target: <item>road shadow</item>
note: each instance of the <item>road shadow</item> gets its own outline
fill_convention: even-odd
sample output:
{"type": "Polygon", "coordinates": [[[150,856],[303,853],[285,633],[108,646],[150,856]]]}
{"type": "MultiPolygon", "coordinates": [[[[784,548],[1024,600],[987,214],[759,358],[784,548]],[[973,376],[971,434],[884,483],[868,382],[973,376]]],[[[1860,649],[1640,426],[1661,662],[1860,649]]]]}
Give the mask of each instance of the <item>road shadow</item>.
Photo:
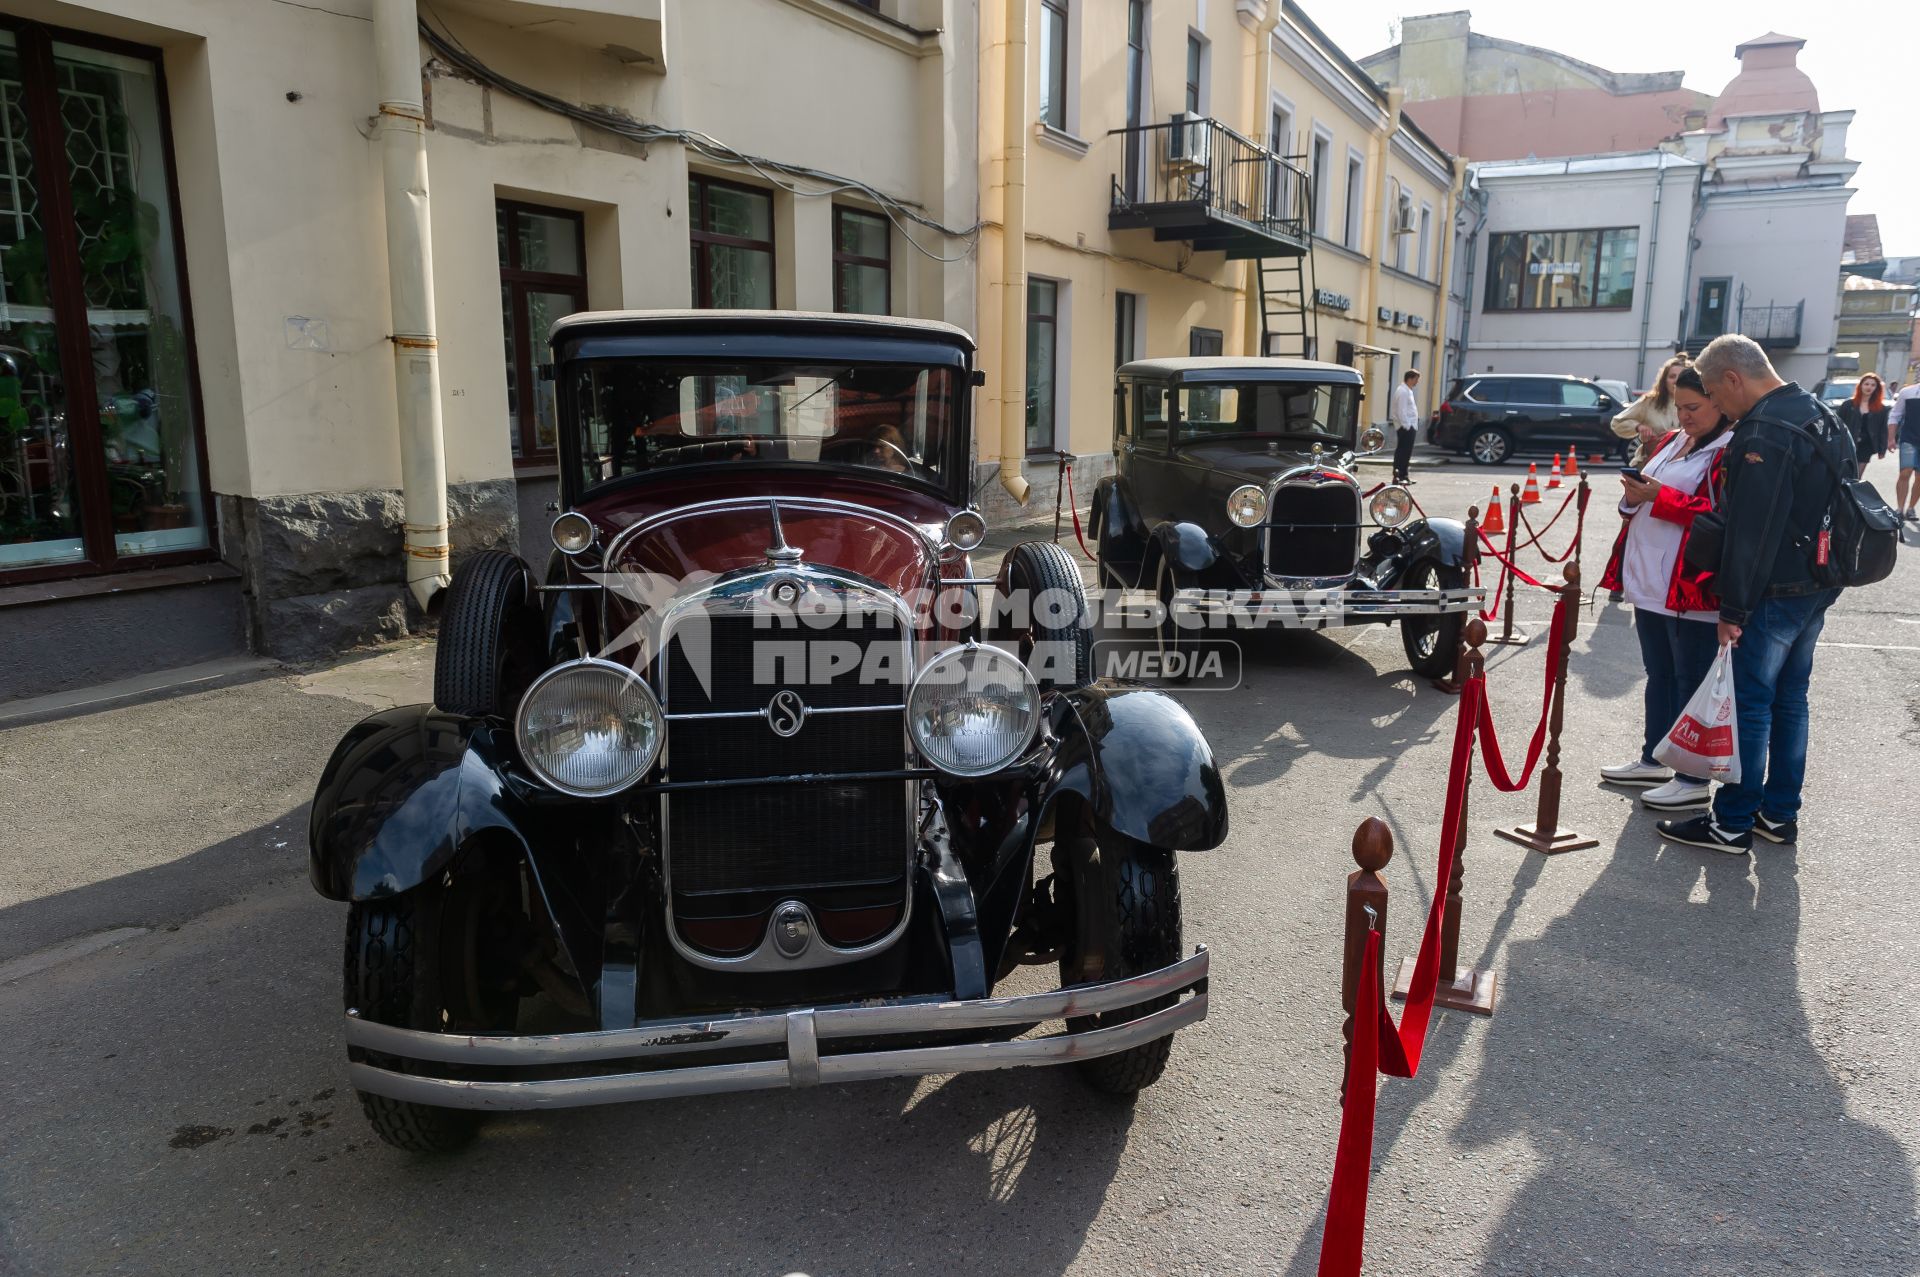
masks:
{"type": "Polygon", "coordinates": [[[1623,1273],[1910,1273],[1916,1240],[1914,1179],[1905,1152],[1886,1131],[1851,1116],[1833,1070],[1845,1064],[1816,1049],[1798,985],[1799,881],[1794,849],[1766,847],[1751,860],[1658,843],[1643,826],[1623,834],[1595,883],[1537,938],[1512,943],[1503,962],[1507,1011],[1491,1022],[1484,1063],[1451,1139],[1466,1149],[1502,1149],[1502,1160],[1529,1166],[1529,1178],[1491,1231],[1488,1272],[1527,1274],[1568,1269],[1623,1273]]]}

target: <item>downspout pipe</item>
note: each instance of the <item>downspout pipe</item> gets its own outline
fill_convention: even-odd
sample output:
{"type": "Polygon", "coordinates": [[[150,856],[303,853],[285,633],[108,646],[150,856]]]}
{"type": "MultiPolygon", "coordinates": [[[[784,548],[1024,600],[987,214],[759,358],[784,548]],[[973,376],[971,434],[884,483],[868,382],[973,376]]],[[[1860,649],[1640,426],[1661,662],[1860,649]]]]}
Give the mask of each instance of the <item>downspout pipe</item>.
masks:
{"type": "Polygon", "coordinates": [[[1025,422],[1026,316],[1026,226],[1028,107],[1027,64],[1028,0],[1007,0],[1005,42],[1003,51],[1005,86],[1001,299],[1001,353],[999,421],[999,481],[1016,503],[1026,505],[1031,487],[1021,471],[1026,448],[1025,422]]]}
{"type": "Polygon", "coordinates": [[[416,0],[375,0],[373,11],[375,65],[380,98],[377,119],[381,147],[397,415],[404,514],[403,551],[406,586],[421,610],[431,613],[450,582],[449,517],[433,286],[429,191],[416,0]]]}
{"type": "Polygon", "coordinates": [[[1469,173],[1465,199],[1477,211],[1474,224],[1467,237],[1462,298],[1462,311],[1459,346],[1460,360],[1455,376],[1464,376],[1468,361],[1471,326],[1475,295],[1475,277],[1478,239],[1488,220],[1490,198],[1484,189],[1473,185],[1475,178],[1469,173]]]}
{"type": "Polygon", "coordinates": [[[1668,168],[1663,154],[1659,161],[1652,207],[1652,224],[1646,273],[1646,295],[1643,301],[1639,340],[1637,351],[1633,387],[1644,386],[1647,360],[1647,343],[1649,338],[1653,297],[1658,278],[1656,273],[1661,221],[1661,211],[1664,183],[1668,168]]]}

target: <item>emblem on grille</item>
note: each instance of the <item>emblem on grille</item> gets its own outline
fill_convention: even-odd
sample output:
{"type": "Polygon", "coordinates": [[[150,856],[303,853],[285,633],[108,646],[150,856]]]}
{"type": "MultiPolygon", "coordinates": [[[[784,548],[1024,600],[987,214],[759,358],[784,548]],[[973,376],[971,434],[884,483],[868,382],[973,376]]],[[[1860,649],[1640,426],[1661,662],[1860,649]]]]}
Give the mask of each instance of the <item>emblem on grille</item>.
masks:
{"type": "Polygon", "coordinates": [[[771,934],[774,947],[783,956],[790,959],[799,957],[810,946],[812,938],[812,919],[807,909],[799,903],[790,901],[783,904],[776,910],[772,923],[771,934]]]}
{"type": "Polygon", "coordinates": [[[764,711],[769,727],[779,737],[790,738],[797,734],[804,724],[809,709],[799,694],[790,688],[781,690],[774,695],[764,711]]]}

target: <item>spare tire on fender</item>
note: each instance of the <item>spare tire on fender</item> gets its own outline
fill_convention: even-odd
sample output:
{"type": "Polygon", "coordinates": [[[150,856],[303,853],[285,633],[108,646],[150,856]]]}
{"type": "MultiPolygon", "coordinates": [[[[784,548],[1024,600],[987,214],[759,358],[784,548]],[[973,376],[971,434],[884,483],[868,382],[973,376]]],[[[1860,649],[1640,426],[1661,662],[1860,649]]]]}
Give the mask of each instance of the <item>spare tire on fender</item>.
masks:
{"type": "Polygon", "coordinates": [[[527,565],[518,556],[489,549],[467,557],[455,570],[441,616],[434,674],[434,703],[445,712],[474,717],[510,718],[527,686],[543,667],[540,617],[527,565]]]}

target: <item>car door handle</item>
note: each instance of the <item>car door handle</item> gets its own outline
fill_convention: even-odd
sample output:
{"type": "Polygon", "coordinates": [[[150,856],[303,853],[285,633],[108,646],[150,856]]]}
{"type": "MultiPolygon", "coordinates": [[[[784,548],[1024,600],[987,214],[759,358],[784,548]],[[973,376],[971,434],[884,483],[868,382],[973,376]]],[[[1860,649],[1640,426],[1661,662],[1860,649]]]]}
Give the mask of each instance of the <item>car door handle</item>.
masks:
{"type": "Polygon", "coordinates": [[[1511,417],[1515,417],[1521,415],[1519,410],[1506,410],[1505,415],[1511,417]]]}
{"type": "Polygon", "coordinates": [[[1571,412],[1563,412],[1558,415],[1563,418],[1571,418],[1576,415],[1571,412]]]}

